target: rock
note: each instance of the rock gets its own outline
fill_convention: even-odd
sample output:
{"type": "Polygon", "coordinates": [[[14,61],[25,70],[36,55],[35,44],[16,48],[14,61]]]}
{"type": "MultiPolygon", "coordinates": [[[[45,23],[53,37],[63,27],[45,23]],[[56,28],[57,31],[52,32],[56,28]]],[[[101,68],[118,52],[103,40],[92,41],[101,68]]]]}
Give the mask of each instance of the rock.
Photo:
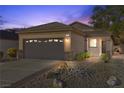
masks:
{"type": "Polygon", "coordinates": [[[50,71],[52,72],[48,72],[47,76],[47,80],[48,79],[58,78],[59,74],[59,73],[54,72],[50,71]]]}
{"type": "Polygon", "coordinates": [[[117,55],[121,54],[123,52],[121,46],[120,45],[118,46],[114,46],[113,51],[114,54],[117,55]]]}
{"type": "Polygon", "coordinates": [[[54,79],[53,82],[53,87],[58,88],[62,88],[63,86],[63,82],[60,80],[54,79]]]}
{"type": "Polygon", "coordinates": [[[120,84],[120,80],[118,79],[116,78],[118,77],[112,76],[111,75],[107,81],[107,84],[110,86],[115,86],[120,84]]]}

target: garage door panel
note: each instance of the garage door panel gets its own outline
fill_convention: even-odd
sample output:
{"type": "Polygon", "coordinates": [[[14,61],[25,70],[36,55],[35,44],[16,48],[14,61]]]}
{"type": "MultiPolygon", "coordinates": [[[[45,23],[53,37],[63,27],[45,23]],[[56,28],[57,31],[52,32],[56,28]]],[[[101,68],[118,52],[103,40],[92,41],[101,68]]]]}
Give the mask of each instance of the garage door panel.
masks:
{"type": "MultiPolygon", "coordinates": [[[[43,41],[41,42],[29,42],[27,43],[25,42],[30,40],[25,40],[24,49],[25,53],[25,57],[28,58],[32,58],[36,59],[34,58],[39,59],[64,59],[64,43],[62,42],[48,42],[48,40],[50,39],[43,39],[45,40],[39,39],[37,39],[43,41]],[[46,40],[47,42],[45,42],[46,40]]],[[[56,39],[59,40],[64,40],[62,39],[56,39]]]]}

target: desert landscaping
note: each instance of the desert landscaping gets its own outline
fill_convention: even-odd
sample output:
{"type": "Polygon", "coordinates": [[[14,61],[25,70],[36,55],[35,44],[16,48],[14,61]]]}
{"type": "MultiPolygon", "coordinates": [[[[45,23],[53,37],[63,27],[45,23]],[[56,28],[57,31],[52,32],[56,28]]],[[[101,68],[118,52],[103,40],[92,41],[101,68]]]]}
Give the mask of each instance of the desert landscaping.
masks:
{"type": "Polygon", "coordinates": [[[120,55],[118,56],[113,56],[113,58],[107,63],[101,62],[100,63],[98,59],[98,62],[91,61],[92,59],[81,62],[73,61],[69,61],[62,63],[59,64],[55,66],[55,67],[44,72],[40,71],[17,82],[11,85],[10,87],[19,87],[32,88],[34,87],[41,88],[45,87],[50,88],[59,88],[63,87],[68,88],[100,88],[98,87],[103,88],[116,87],[114,88],[124,87],[124,79],[123,81],[124,76],[123,72],[124,66],[124,55],[120,55]]]}

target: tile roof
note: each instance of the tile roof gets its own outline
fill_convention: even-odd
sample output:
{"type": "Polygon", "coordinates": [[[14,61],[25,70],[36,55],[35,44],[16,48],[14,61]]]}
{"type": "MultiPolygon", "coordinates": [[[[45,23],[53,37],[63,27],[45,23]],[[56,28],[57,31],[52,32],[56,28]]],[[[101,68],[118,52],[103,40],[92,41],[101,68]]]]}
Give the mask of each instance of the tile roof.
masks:
{"type": "Polygon", "coordinates": [[[23,30],[22,33],[25,32],[41,32],[54,31],[67,31],[74,30],[71,26],[67,25],[57,22],[54,22],[50,23],[41,25],[28,28],[23,30]]]}
{"type": "Polygon", "coordinates": [[[73,23],[69,25],[76,29],[80,30],[81,31],[94,31],[93,27],[87,25],[76,21],[77,22],[73,22],[73,23]]]}
{"type": "Polygon", "coordinates": [[[98,35],[103,35],[101,36],[109,35],[111,34],[106,31],[104,31],[100,30],[100,31],[95,29],[92,27],[85,24],[79,22],[75,22],[69,25],[68,25],[61,23],[57,22],[53,22],[51,23],[45,24],[37,26],[31,27],[24,29],[18,33],[23,33],[38,32],[50,32],[55,31],[53,32],[57,31],[55,32],[66,31],[71,31],[76,32],[82,34],[84,34],[88,36],[93,35],[93,36],[98,35]]]}

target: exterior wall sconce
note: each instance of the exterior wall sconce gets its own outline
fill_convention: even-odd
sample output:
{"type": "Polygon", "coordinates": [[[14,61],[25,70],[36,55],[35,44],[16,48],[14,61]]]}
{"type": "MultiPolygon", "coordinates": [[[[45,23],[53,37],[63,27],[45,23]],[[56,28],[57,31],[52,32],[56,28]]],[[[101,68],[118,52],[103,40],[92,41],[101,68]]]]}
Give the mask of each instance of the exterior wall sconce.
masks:
{"type": "Polygon", "coordinates": [[[69,37],[71,35],[67,34],[66,33],[66,37],[69,37]]]}
{"type": "Polygon", "coordinates": [[[69,42],[70,40],[70,36],[71,35],[67,34],[66,33],[65,42],[69,42]]]}
{"type": "Polygon", "coordinates": [[[70,52],[71,48],[71,39],[69,34],[66,34],[65,38],[64,39],[64,48],[65,52],[70,52]]]}

